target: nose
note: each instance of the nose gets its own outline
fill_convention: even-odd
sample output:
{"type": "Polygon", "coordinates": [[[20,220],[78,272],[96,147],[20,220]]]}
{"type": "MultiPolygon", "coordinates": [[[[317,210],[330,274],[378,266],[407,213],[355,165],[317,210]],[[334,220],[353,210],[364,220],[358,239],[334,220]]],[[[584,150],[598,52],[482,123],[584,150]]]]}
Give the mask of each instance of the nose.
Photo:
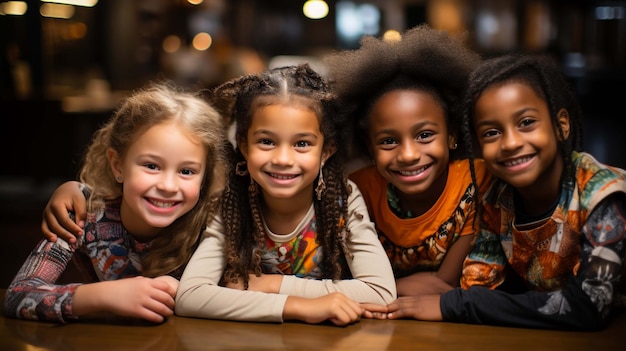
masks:
{"type": "Polygon", "coordinates": [[[403,142],[399,145],[397,158],[401,162],[408,163],[412,163],[420,159],[421,153],[420,146],[414,140],[409,142],[403,142]]]}
{"type": "Polygon", "coordinates": [[[502,137],[501,149],[506,150],[513,150],[519,148],[523,143],[523,139],[520,133],[514,129],[504,130],[502,137]]]}
{"type": "Polygon", "coordinates": [[[293,165],[293,154],[292,156],[293,151],[291,145],[281,145],[275,149],[274,154],[272,159],[272,163],[276,165],[289,166],[293,165]]]}
{"type": "Polygon", "coordinates": [[[157,189],[161,191],[168,192],[176,192],[178,189],[178,178],[176,172],[163,172],[160,176],[159,180],[157,184],[157,189]]]}

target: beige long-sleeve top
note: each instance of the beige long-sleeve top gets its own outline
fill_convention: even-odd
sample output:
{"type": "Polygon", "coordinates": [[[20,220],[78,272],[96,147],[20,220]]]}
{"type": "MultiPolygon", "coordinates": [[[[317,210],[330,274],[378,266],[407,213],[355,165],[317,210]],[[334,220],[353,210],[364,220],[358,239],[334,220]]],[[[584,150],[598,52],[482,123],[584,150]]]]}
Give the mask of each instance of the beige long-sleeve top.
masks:
{"type": "MultiPolygon", "coordinates": [[[[350,252],[345,256],[353,278],[344,280],[321,279],[317,280],[285,275],[278,294],[230,289],[218,285],[226,264],[224,249],[225,241],[221,219],[215,218],[205,232],[202,241],[189,262],[182,276],[177,292],[175,312],[181,316],[230,320],[266,322],[282,322],[283,309],[288,296],[295,296],[311,298],[323,296],[332,292],[340,292],[357,302],[367,303],[388,304],[396,298],[396,286],[390,263],[377,237],[374,225],[370,220],[362,195],[356,186],[352,183],[353,191],[349,198],[349,213],[348,226],[351,233],[347,239],[347,247],[350,252]]],[[[293,233],[297,233],[313,218],[314,212],[310,211],[293,233]]]]}

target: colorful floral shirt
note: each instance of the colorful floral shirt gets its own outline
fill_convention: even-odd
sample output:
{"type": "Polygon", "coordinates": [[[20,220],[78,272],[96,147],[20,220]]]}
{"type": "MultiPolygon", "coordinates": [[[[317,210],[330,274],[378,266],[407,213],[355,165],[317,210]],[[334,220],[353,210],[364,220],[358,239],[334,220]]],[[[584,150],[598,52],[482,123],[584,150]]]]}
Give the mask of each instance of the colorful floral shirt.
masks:
{"type": "Polygon", "coordinates": [[[274,235],[270,231],[266,226],[266,231],[271,234],[266,236],[265,246],[263,249],[262,262],[263,272],[267,274],[272,273],[287,275],[294,275],[301,278],[305,277],[317,279],[323,278],[319,265],[322,259],[322,249],[320,244],[316,240],[317,233],[315,222],[314,209],[311,207],[305,221],[301,222],[299,226],[287,238],[274,235]]]}
{"type": "MultiPolygon", "coordinates": [[[[389,203],[387,180],[380,175],[375,166],[371,166],[352,173],[350,177],[357,185],[363,194],[371,219],[375,223],[378,235],[390,261],[396,278],[404,277],[419,271],[436,271],[441,264],[450,246],[461,236],[475,234],[474,224],[476,195],[471,176],[468,160],[457,160],[450,163],[446,185],[439,199],[431,209],[422,215],[412,218],[400,218],[393,210],[389,203]]],[[[482,194],[491,182],[491,176],[485,169],[483,160],[475,160],[475,169],[479,190],[482,194]]]]}
{"type": "Polygon", "coordinates": [[[504,182],[496,181],[484,198],[480,229],[474,250],[469,254],[464,264],[462,287],[445,294],[440,298],[444,320],[541,328],[588,329],[599,329],[608,315],[618,287],[624,263],[626,232],[626,171],[601,164],[588,154],[574,152],[573,157],[576,173],[574,184],[563,184],[559,201],[554,212],[546,222],[533,229],[521,230],[516,227],[513,188],[504,182]],[[521,294],[509,294],[513,291],[521,294]]]}

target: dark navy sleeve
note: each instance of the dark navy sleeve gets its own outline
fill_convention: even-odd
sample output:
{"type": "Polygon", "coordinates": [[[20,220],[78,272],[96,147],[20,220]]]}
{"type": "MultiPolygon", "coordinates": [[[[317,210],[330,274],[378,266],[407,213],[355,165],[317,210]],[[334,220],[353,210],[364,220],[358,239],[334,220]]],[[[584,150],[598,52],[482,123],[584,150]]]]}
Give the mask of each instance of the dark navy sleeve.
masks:
{"type": "Polygon", "coordinates": [[[604,327],[609,316],[611,305],[618,290],[623,266],[626,225],[626,195],[618,194],[609,197],[601,202],[590,216],[583,229],[580,265],[577,275],[570,278],[563,289],[548,292],[530,291],[519,293],[512,293],[498,289],[494,290],[478,286],[467,289],[457,288],[442,295],[440,305],[443,321],[533,328],[579,330],[598,330],[604,327]]]}

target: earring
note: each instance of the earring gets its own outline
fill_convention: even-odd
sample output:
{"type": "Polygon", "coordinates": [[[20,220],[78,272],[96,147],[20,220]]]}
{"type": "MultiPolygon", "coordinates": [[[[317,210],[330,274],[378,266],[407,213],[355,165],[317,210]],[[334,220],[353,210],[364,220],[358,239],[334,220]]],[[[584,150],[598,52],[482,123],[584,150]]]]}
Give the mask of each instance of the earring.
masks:
{"type": "Polygon", "coordinates": [[[248,174],[247,165],[246,161],[241,161],[236,164],[235,171],[236,175],[243,176],[249,175],[248,174]]]}
{"type": "Polygon", "coordinates": [[[320,173],[318,179],[318,183],[315,189],[315,190],[317,197],[318,200],[321,200],[322,195],[325,189],[326,189],[326,185],[323,178],[323,168],[324,164],[322,162],[320,169],[320,173]]]}
{"type": "Polygon", "coordinates": [[[123,178],[121,176],[117,176],[116,179],[116,180],[118,183],[122,183],[123,182],[123,178]]]}
{"type": "Polygon", "coordinates": [[[450,148],[453,150],[457,149],[458,145],[457,143],[453,143],[455,144],[450,148]]]}

